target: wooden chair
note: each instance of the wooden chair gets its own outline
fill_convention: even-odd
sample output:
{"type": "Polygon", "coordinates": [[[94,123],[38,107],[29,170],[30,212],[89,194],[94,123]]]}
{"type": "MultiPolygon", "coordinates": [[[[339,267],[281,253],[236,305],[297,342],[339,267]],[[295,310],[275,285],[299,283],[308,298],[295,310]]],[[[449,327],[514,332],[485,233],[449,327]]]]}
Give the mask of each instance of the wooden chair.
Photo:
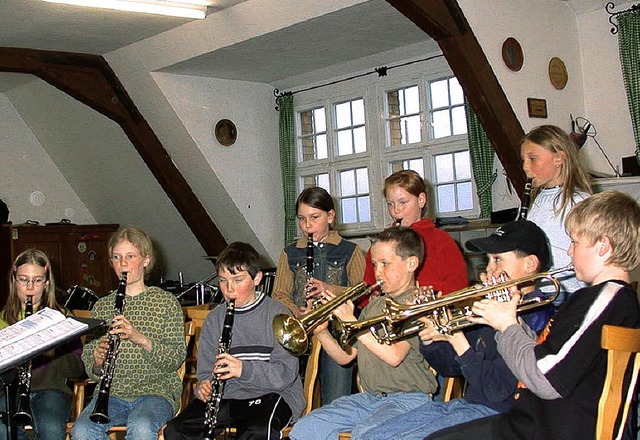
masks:
{"type": "Polygon", "coordinates": [[[207,308],[203,308],[198,306],[184,307],[187,321],[193,323],[195,331],[193,342],[188,349],[188,353],[186,361],[186,371],[184,379],[183,393],[181,400],[181,406],[184,407],[188,404],[194,395],[197,384],[196,369],[196,365],[198,350],[198,343],[204,321],[211,310],[207,308]]]}
{"type": "Polygon", "coordinates": [[[629,414],[630,404],[635,394],[638,375],[640,368],[640,330],[609,325],[604,325],[602,331],[601,348],[608,350],[607,373],[598,407],[598,415],[596,433],[596,440],[608,440],[621,437],[629,414]]]}
{"type": "MultiPolygon", "coordinates": [[[[86,387],[90,384],[95,382],[88,380],[82,380],[74,383],[74,387],[72,401],[72,414],[71,421],[67,423],[67,433],[66,440],[70,440],[70,433],[75,420],[84,408],[86,392],[86,387]]],[[[121,437],[126,433],[126,426],[112,426],[107,433],[111,440],[116,440],[121,437]]],[[[184,324],[185,338],[185,343],[187,347],[195,334],[196,325],[192,322],[187,322],[184,324]]],[[[177,373],[182,383],[184,380],[186,369],[186,359],[178,369],[177,373]]],[[[160,430],[158,438],[163,440],[164,438],[160,430]]],[[[181,402],[177,412],[181,411],[181,402]]]]}

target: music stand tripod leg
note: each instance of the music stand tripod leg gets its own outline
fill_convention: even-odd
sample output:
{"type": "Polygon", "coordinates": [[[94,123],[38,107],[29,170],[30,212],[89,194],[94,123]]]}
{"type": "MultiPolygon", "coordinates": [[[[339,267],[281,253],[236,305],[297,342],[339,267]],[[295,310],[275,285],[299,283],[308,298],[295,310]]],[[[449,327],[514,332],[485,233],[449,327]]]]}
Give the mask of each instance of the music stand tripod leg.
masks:
{"type": "Polygon", "coordinates": [[[16,434],[15,427],[12,420],[12,401],[11,397],[13,389],[12,384],[16,377],[16,373],[15,370],[10,370],[1,374],[0,375],[0,381],[4,390],[5,406],[5,411],[0,413],[0,419],[4,422],[6,431],[7,439],[10,440],[16,440],[16,434]]]}

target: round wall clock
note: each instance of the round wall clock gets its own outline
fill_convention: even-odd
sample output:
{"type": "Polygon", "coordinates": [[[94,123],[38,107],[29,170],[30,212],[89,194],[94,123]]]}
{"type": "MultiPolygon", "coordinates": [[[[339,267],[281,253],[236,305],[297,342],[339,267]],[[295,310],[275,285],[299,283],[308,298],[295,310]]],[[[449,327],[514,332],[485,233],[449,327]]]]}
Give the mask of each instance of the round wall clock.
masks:
{"type": "Polygon", "coordinates": [[[513,37],[509,37],[503,42],[502,49],[502,57],[505,64],[510,70],[514,71],[518,71],[522,68],[524,60],[522,48],[519,42],[513,37]]]}
{"type": "Polygon", "coordinates": [[[221,145],[226,146],[230,146],[234,144],[237,138],[237,129],[235,125],[231,120],[227,119],[222,119],[218,121],[215,127],[214,132],[216,139],[221,145]]]}
{"type": "Polygon", "coordinates": [[[568,75],[565,63],[561,59],[557,57],[553,57],[549,62],[548,69],[549,74],[549,78],[552,84],[556,89],[561,90],[565,87],[568,81],[568,75]]]}

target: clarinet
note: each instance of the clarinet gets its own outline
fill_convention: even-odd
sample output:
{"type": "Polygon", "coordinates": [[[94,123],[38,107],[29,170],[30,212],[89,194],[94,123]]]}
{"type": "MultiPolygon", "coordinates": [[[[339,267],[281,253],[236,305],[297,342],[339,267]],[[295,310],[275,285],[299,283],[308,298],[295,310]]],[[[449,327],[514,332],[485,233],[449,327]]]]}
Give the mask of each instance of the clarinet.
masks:
{"type": "MultiPolygon", "coordinates": [[[[110,420],[108,413],[108,404],[118,351],[121,340],[119,334],[109,334],[108,339],[109,347],[103,364],[101,370],[101,377],[98,396],[93,411],[89,417],[91,421],[101,424],[107,424],[110,420]]],[[[126,286],[127,282],[127,272],[122,272],[115,298],[115,303],[113,315],[115,316],[122,315],[124,311],[126,286]]]]}
{"type": "Polygon", "coordinates": [[[516,220],[526,220],[528,213],[531,198],[532,188],[532,179],[527,179],[524,188],[522,202],[516,220]]]}
{"type": "MultiPolygon", "coordinates": [[[[26,425],[32,423],[32,418],[30,404],[30,396],[32,361],[27,361],[18,367],[18,379],[16,403],[16,411],[13,417],[14,421],[19,425],[26,425]]],[[[25,312],[24,317],[26,318],[32,315],[33,311],[33,296],[27,296],[25,303],[25,312]]]]}
{"type": "MultiPolygon", "coordinates": [[[[205,418],[205,425],[207,430],[203,440],[213,440],[215,436],[214,430],[216,426],[220,405],[224,390],[225,381],[220,379],[218,375],[213,370],[211,380],[211,393],[206,403],[205,418]]],[[[222,332],[218,342],[217,354],[228,353],[231,343],[232,330],[235,310],[235,300],[231,299],[228,303],[223,325],[222,332]]]]}
{"type": "MultiPolygon", "coordinates": [[[[305,270],[306,286],[313,279],[314,275],[314,250],[313,235],[309,234],[307,238],[306,255],[306,265],[305,270]]],[[[311,307],[313,309],[320,305],[321,301],[318,295],[312,302],[311,307]]]]}

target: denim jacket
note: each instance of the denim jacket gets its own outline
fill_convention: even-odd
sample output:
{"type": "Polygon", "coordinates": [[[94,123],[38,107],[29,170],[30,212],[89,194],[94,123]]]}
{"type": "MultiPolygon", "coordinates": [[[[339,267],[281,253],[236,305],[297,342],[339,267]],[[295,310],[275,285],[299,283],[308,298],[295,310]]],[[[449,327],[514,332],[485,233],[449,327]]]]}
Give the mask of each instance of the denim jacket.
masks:
{"type": "MultiPolygon", "coordinates": [[[[336,245],[332,241],[314,243],[314,268],[313,277],[332,285],[345,286],[349,284],[349,280],[347,270],[347,265],[356,249],[356,244],[346,240],[341,240],[336,245]]],[[[290,270],[293,274],[294,278],[292,297],[297,306],[306,306],[305,291],[304,287],[307,281],[306,276],[306,239],[301,239],[285,248],[284,252],[286,253],[290,270]]]]}

